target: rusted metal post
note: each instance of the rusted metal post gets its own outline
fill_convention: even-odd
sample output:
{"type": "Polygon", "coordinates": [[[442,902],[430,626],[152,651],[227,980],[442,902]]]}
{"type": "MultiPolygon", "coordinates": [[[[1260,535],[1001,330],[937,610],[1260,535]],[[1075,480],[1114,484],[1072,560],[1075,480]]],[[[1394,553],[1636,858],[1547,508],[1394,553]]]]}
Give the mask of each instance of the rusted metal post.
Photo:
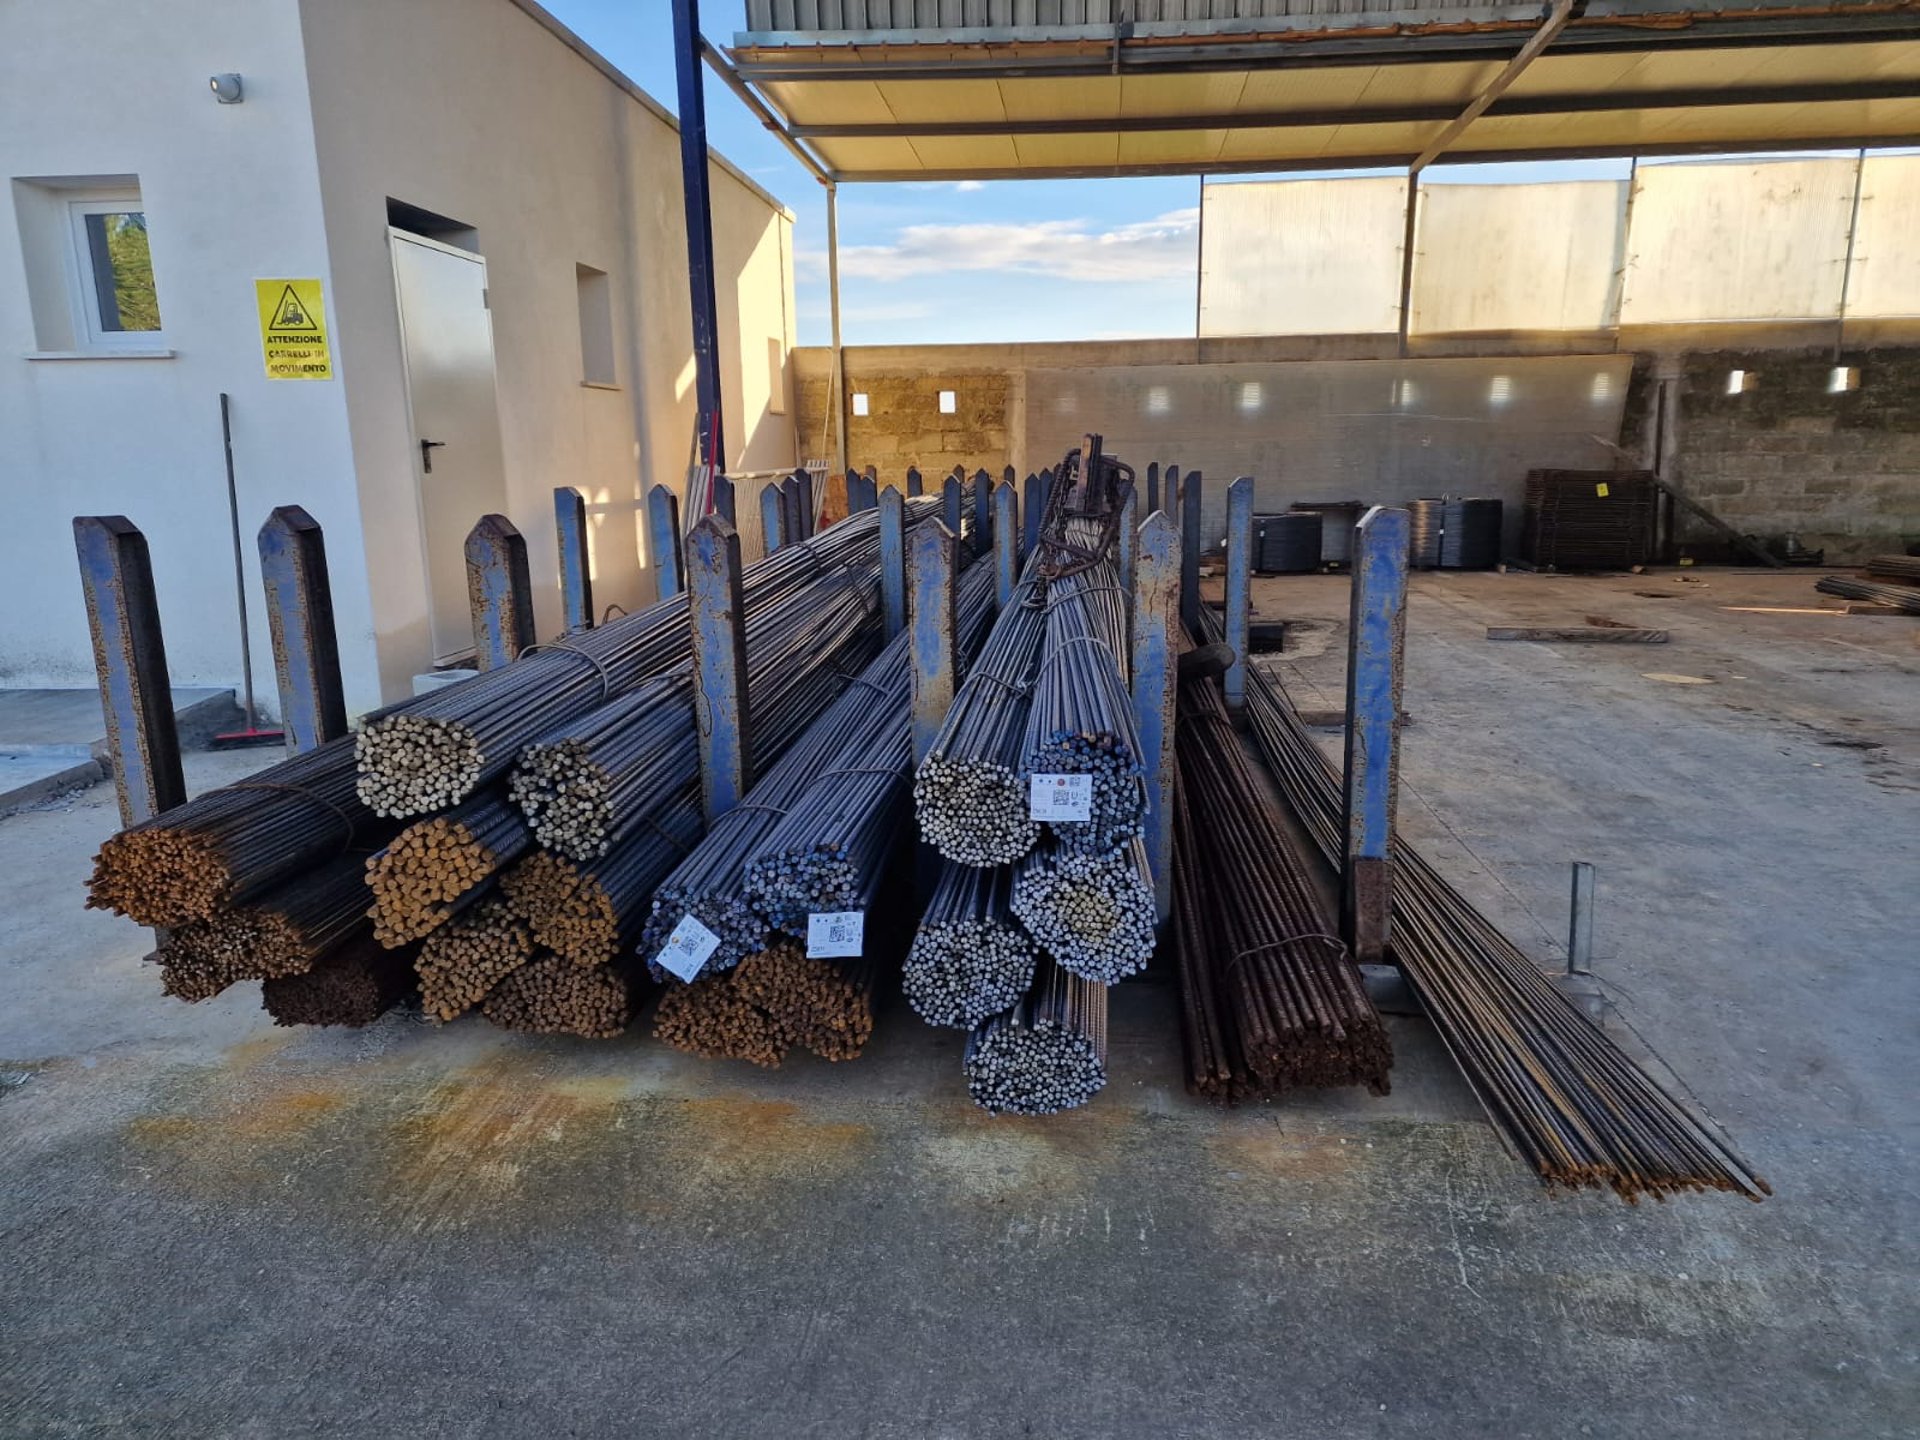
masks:
{"type": "Polygon", "coordinates": [[[709,826],[739,803],[751,782],[752,762],[750,747],[742,570],[739,537],[728,521],[711,515],[697,524],[687,541],[695,704],[700,759],[703,812],[709,826]]]}
{"type": "Polygon", "coordinates": [[[1179,548],[1180,535],[1171,518],[1158,511],[1141,524],[1137,533],[1137,559],[1132,618],[1132,703],[1148,794],[1145,839],[1154,885],[1156,917],[1163,925],[1170,913],[1177,688],[1179,548]]]}
{"type": "Polygon", "coordinates": [[[1359,963],[1382,962],[1389,937],[1391,887],[1390,854],[1397,793],[1397,742],[1401,701],[1410,518],[1408,510],[1375,506],[1356,526],[1352,564],[1343,807],[1342,926],[1351,955],[1359,963]]]}
{"type": "Polygon", "coordinates": [[[725,518],[729,524],[737,525],[736,505],[737,497],[735,482],[729,476],[717,475],[713,477],[712,498],[713,512],[725,518]]]}
{"type": "Polygon", "coordinates": [[[923,492],[923,481],[921,473],[916,467],[909,467],[906,473],[906,494],[909,498],[921,496],[923,492]]]}
{"type": "Polygon", "coordinates": [[[594,624],[585,498],[576,487],[564,486],[553,489],[564,626],[569,633],[584,631],[594,624]]]}
{"type": "Polygon", "coordinates": [[[484,671],[506,665],[534,642],[535,632],[528,554],[524,537],[504,515],[490,514],[483,516],[466,538],[465,549],[469,599],[478,668],[484,671]]]}
{"type": "Polygon", "coordinates": [[[665,484],[657,484],[649,494],[647,503],[649,547],[656,561],[657,598],[665,599],[686,589],[685,565],[678,498],[665,484]]]}
{"type": "Polygon", "coordinates": [[[789,475],[780,485],[782,517],[783,544],[797,543],[807,538],[802,513],[801,488],[797,476],[789,475]]]}
{"type": "Polygon", "coordinates": [[[1019,570],[1019,537],[1018,498],[1015,486],[1009,482],[1003,482],[994,492],[995,518],[993,528],[993,540],[996,568],[996,603],[998,609],[1003,609],[1011,602],[1019,570]]]}
{"type": "Polygon", "coordinates": [[[796,483],[801,539],[810,538],[815,532],[816,515],[814,477],[810,471],[802,468],[796,470],[793,477],[796,483]]]}
{"type": "Polygon", "coordinates": [[[889,640],[899,633],[906,623],[906,541],[904,519],[904,496],[890,484],[879,496],[880,530],[879,536],[880,580],[884,633],[889,640]]]}
{"type": "Polygon", "coordinates": [[[1180,495],[1180,530],[1181,534],[1180,567],[1180,614],[1189,629],[1197,631],[1199,610],[1198,568],[1202,544],[1202,475],[1198,470],[1188,472],[1183,480],[1180,495]]]}
{"type": "Polygon", "coordinates": [[[785,533],[785,517],[786,513],[782,488],[779,484],[768,483],[763,486],[759,500],[765,554],[773,554],[788,542],[785,533]]]}
{"type": "Polygon", "coordinates": [[[1138,533],[1139,515],[1138,493],[1129,486],[1123,506],[1116,544],[1116,562],[1119,583],[1124,593],[1130,609],[1132,603],[1138,559],[1139,537],[1138,533]]]}
{"type": "Polygon", "coordinates": [[[947,476],[942,485],[942,518],[950,534],[957,539],[962,534],[965,498],[965,484],[959,477],[947,476]]]}
{"type": "Polygon", "coordinates": [[[122,823],[131,826],[185,802],[186,792],[167,664],[148,549],[143,533],[125,516],[76,516],[72,522],[122,823]]]}
{"type": "Polygon", "coordinates": [[[912,758],[916,769],[931,749],[955,694],[957,658],[955,580],[958,569],[958,538],[942,522],[935,521],[917,526],[909,541],[908,586],[910,595],[911,715],[912,758]]]}
{"type": "Polygon", "coordinates": [[[281,723],[289,750],[301,754],[349,732],[322,527],[300,506],[275,507],[257,535],[257,543],[279,694],[281,723]]]}
{"type": "Polygon", "coordinates": [[[1235,658],[1222,679],[1224,695],[1230,715],[1238,722],[1244,715],[1249,668],[1248,648],[1250,635],[1254,497],[1253,477],[1241,476],[1229,486],[1226,573],[1225,643],[1233,650],[1235,658]]]}

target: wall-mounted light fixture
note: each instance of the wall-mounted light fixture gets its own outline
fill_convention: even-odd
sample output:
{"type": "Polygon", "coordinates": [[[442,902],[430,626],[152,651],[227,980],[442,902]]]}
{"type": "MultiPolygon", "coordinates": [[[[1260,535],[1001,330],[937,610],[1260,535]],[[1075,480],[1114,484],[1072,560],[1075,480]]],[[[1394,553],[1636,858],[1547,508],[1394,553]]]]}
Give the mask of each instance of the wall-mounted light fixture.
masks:
{"type": "Polygon", "coordinates": [[[212,75],[209,80],[209,87],[218,103],[225,105],[242,103],[244,99],[244,89],[242,77],[239,73],[228,72],[212,75]]]}

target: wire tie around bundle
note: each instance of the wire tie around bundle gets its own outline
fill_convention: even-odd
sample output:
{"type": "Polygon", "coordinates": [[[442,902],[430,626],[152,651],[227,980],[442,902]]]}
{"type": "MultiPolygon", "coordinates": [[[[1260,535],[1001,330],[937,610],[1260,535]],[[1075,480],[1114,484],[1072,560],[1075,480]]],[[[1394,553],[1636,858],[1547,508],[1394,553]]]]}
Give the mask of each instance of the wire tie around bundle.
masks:
{"type": "Polygon", "coordinates": [[[307,789],[284,783],[253,780],[237,782],[226,788],[281,792],[301,797],[325,808],[339,821],[345,832],[340,843],[343,850],[350,844],[356,834],[356,825],[350,814],[339,804],[307,789]]]}
{"type": "Polygon", "coordinates": [[[1339,937],[1319,932],[1306,932],[1281,940],[1262,944],[1239,952],[1232,957],[1224,968],[1227,975],[1231,975],[1235,968],[1251,956],[1274,950],[1285,949],[1301,942],[1310,940],[1327,942],[1334,947],[1339,958],[1345,958],[1348,953],[1346,945],[1339,937]]]}
{"type": "Polygon", "coordinates": [[[599,704],[605,704],[613,695],[610,677],[603,663],[592,655],[578,648],[566,639],[556,641],[540,643],[523,648],[518,655],[523,656],[542,651],[561,651],[574,655],[590,664],[599,676],[602,686],[599,704]]]}

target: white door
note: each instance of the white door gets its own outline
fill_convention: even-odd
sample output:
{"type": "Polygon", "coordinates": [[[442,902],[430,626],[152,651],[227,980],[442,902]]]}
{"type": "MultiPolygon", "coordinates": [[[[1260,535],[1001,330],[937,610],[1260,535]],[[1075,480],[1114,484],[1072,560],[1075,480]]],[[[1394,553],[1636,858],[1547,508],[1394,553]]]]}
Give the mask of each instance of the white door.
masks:
{"type": "Polygon", "coordinates": [[[477,255],[396,230],[390,231],[413,436],[412,461],[419,492],[430,599],[431,638],[436,664],[470,656],[474,647],[464,559],[464,537],[485,513],[506,511],[506,489],[497,410],[494,360],[485,264],[477,255]]]}

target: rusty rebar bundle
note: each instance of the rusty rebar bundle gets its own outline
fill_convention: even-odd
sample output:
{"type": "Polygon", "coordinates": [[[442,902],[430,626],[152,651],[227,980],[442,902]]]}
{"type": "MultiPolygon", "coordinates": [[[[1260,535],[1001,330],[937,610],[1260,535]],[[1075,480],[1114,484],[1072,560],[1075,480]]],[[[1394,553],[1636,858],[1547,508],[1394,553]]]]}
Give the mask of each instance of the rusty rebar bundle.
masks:
{"type": "Polygon", "coordinates": [[[373,898],[367,913],[380,944],[395,948],[422,938],[487,892],[497,875],[532,848],[532,835],[518,811],[501,797],[489,796],[470,799],[452,811],[411,824],[365,862],[365,883],[373,898]]]}
{"type": "Polygon", "coordinates": [[[708,1059],[738,1059],[766,1068],[777,1068],[795,1048],[835,1061],[858,1058],[873,1030],[873,995],[876,967],[871,960],[829,961],[807,959],[800,945],[783,940],[745,958],[735,968],[667,989],[653,1019],[655,1036],[676,1049],[708,1059]]]}
{"type": "Polygon", "coordinates": [[[526,926],[503,899],[495,898],[482,902],[438,929],[423,943],[415,964],[425,1013],[436,1019],[448,1022],[480,1004],[500,981],[532,957],[536,950],[526,926]]]}
{"type": "Polygon", "coordinates": [[[1393,1051],[1383,1023],[1320,900],[1305,879],[1303,862],[1253,776],[1214,681],[1202,680],[1181,687],[1176,736],[1180,785],[1175,817],[1178,957],[1189,1084],[1199,1093],[1227,1101],[1274,1098],[1296,1088],[1364,1085],[1375,1094],[1387,1094],[1393,1051]]]}
{"type": "Polygon", "coordinates": [[[362,1027],[381,1017],[416,986],[412,947],[395,951],[364,937],[338,948],[301,974],[265,980],[261,988],[263,1006],[277,1025],[362,1027]]]}
{"type": "Polygon", "coordinates": [[[369,931],[363,916],[365,894],[358,860],[346,856],[308,874],[297,877],[243,907],[218,910],[208,918],[172,930],[158,952],[165,993],[191,1002],[209,998],[239,980],[276,978],[301,973],[338,945],[369,931]]]}
{"type": "Polygon", "coordinates": [[[630,983],[623,970],[606,966],[582,967],[561,956],[543,952],[519,965],[497,982],[480,1004],[487,1020],[506,1030],[540,1034],[565,1034],[594,1039],[614,1038],[625,1030],[632,1008],[630,983]]]}
{"type": "MultiPolygon", "coordinates": [[[[1627,1201],[1709,1189],[1730,1191],[1758,1200],[1772,1192],[1766,1182],[1721,1138],[1628,1056],[1557,988],[1537,964],[1435,872],[1403,837],[1393,838],[1391,954],[1499,1132],[1549,1188],[1609,1187],[1627,1201]]],[[[1247,716],[1286,799],[1331,864],[1339,864],[1343,831],[1340,783],[1331,762],[1318,750],[1275,679],[1256,663],[1250,670],[1247,716]]],[[[1203,608],[1201,625],[1218,640],[1219,621],[1203,608]]]]}

